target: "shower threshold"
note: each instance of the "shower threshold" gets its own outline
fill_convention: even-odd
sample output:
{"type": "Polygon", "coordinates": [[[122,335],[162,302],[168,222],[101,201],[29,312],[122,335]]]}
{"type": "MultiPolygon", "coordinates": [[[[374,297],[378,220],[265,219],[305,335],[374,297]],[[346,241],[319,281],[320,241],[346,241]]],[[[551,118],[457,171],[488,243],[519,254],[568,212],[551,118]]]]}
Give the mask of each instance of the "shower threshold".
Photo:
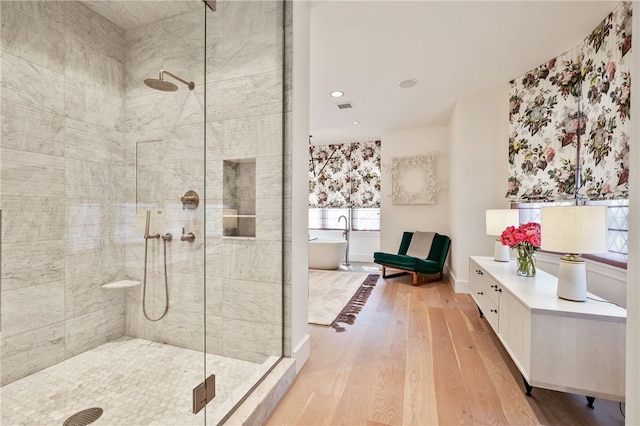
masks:
{"type": "MultiPolygon", "coordinates": [[[[202,425],[204,421],[204,410],[196,415],[192,414],[192,390],[203,378],[203,353],[196,351],[136,338],[124,336],[4,386],[0,390],[0,425],[59,425],[71,415],[89,407],[100,406],[104,413],[93,425],[129,424],[133,425],[158,424],[202,425]]],[[[207,374],[216,374],[217,397],[207,406],[207,425],[217,424],[273,364],[278,357],[270,357],[263,365],[215,355],[206,354],[207,374]]]]}

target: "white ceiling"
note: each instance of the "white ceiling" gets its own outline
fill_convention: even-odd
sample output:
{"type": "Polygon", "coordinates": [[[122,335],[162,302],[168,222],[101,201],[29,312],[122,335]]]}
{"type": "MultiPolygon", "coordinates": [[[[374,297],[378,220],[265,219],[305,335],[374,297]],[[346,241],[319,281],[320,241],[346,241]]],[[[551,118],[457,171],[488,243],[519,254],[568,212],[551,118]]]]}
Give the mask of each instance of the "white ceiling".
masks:
{"type": "MultiPolygon", "coordinates": [[[[446,125],[456,101],[471,93],[508,82],[540,64],[578,45],[603,18],[617,5],[618,1],[446,1],[311,0],[310,36],[310,132],[314,144],[335,143],[379,139],[383,131],[404,128],[446,125]],[[418,85],[408,89],[399,88],[397,83],[408,78],[418,79],[418,85]],[[345,96],[339,99],[331,98],[328,94],[334,90],[345,91],[345,96]],[[341,110],[335,105],[351,101],[356,108],[341,110]]],[[[132,28],[202,7],[201,0],[137,1],[88,1],[84,3],[123,29],[132,28]]]]}
{"type": "Polygon", "coordinates": [[[310,131],[314,144],[334,143],[378,139],[383,131],[392,129],[446,125],[456,101],[471,93],[502,84],[578,45],[618,3],[610,1],[530,1],[440,1],[314,1],[311,10],[311,53],[310,131]],[[398,87],[399,81],[414,77],[420,82],[410,90],[398,87]],[[349,100],[356,106],[352,109],[339,110],[336,105],[349,100]],[[334,90],[345,91],[345,96],[339,99],[330,98],[329,93],[334,90]],[[360,125],[351,124],[356,119],[360,125]]]}

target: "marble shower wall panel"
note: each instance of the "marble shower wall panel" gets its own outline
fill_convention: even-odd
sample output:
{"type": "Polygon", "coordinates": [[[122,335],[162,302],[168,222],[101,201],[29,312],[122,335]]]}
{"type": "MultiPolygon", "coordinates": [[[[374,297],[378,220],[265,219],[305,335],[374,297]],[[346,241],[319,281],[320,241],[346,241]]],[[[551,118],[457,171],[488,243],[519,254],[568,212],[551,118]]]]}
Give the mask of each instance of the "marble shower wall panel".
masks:
{"type": "Polygon", "coordinates": [[[12,382],[44,368],[65,360],[65,326],[63,321],[49,326],[44,326],[31,331],[10,337],[2,336],[1,344],[2,350],[2,384],[12,382]]]}
{"type": "Polygon", "coordinates": [[[255,214],[256,198],[256,194],[255,190],[256,186],[256,167],[255,163],[241,163],[238,164],[236,172],[236,198],[238,206],[237,207],[240,214],[255,214]]]}
{"type": "Polygon", "coordinates": [[[222,181],[223,198],[225,205],[224,207],[228,208],[237,209],[237,206],[235,202],[237,199],[237,190],[236,179],[237,173],[238,163],[234,161],[224,161],[223,166],[223,183],[222,181]]]}
{"type": "Polygon", "coordinates": [[[254,117],[259,117],[269,114],[278,114],[282,112],[282,73],[278,71],[239,77],[229,80],[224,80],[212,83],[211,91],[207,97],[207,115],[212,121],[216,121],[254,117]]]}
{"type": "MultiPolygon", "coordinates": [[[[2,62],[2,102],[27,106],[31,107],[38,111],[47,111],[62,115],[64,112],[64,102],[65,96],[64,75],[49,69],[36,63],[30,62],[2,51],[0,58],[2,62]]],[[[7,18],[3,14],[2,19],[7,18]]]]}
{"type": "Polygon", "coordinates": [[[65,4],[64,11],[64,19],[66,35],[66,40],[71,39],[79,41],[112,58],[123,64],[125,58],[124,39],[123,31],[109,21],[97,14],[78,2],[72,1],[61,1],[65,4]]]}
{"type": "Polygon", "coordinates": [[[123,120],[124,46],[123,31],[77,2],[69,2],[65,7],[66,38],[65,43],[65,183],[67,229],[66,236],[66,311],[67,325],[65,335],[67,357],[73,356],[121,336],[124,332],[124,295],[118,292],[104,290],[99,285],[124,278],[124,231],[122,227],[122,210],[126,200],[128,183],[124,179],[125,166],[123,120]]]}
{"type": "Polygon", "coordinates": [[[122,31],[81,4],[70,2],[65,6],[65,197],[66,201],[65,308],[66,323],[65,340],[65,357],[71,357],[121,336],[124,332],[124,295],[120,293],[101,289],[101,284],[124,278],[124,252],[121,210],[126,198],[124,171],[123,95],[124,52],[122,31]]]}
{"type": "Polygon", "coordinates": [[[235,319],[275,325],[280,324],[281,318],[281,310],[276,309],[281,307],[281,287],[280,283],[269,283],[235,279],[226,277],[223,281],[223,314],[224,318],[235,319]]]}
{"type": "Polygon", "coordinates": [[[220,15],[224,18],[222,24],[223,37],[225,41],[238,38],[245,38],[254,34],[269,32],[272,34],[277,34],[282,32],[283,24],[283,16],[282,3],[278,1],[263,1],[259,2],[245,1],[239,1],[237,2],[220,2],[220,15]]]}
{"type": "Polygon", "coordinates": [[[251,321],[236,320],[225,318],[223,324],[223,338],[224,356],[235,358],[258,363],[262,363],[273,354],[279,354],[282,350],[282,326],[279,324],[270,324],[251,321]]]}
{"type": "Polygon", "coordinates": [[[64,155],[65,137],[64,129],[65,121],[62,114],[16,103],[4,101],[0,103],[0,113],[3,118],[2,125],[2,147],[6,149],[13,149],[55,156],[60,156],[64,155]]]}
{"type": "MultiPolygon", "coordinates": [[[[169,296],[169,311],[165,318],[157,322],[150,322],[143,317],[141,291],[132,288],[126,292],[126,331],[128,335],[168,343],[195,350],[203,350],[204,296],[204,216],[204,140],[203,136],[204,84],[204,19],[201,9],[127,31],[125,35],[126,44],[125,87],[126,175],[137,184],[136,191],[137,212],[126,253],[127,276],[142,280],[144,261],[143,218],[146,209],[162,210],[162,217],[152,215],[150,233],[173,233],[174,240],[167,243],[167,261],[169,296]],[[157,78],[162,69],[197,84],[193,92],[185,85],[165,75],[166,80],[175,83],[179,89],[174,92],[156,91],[142,84],[145,78],[157,78]],[[180,200],[187,190],[195,190],[201,196],[200,207],[194,210],[184,210],[180,200]],[[180,241],[182,228],[197,235],[194,244],[180,241]]],[[[162,242],[150,241],[148,258],[147,311],[153,319],[159,317],[164,309],[164,287],[162,242]]]]}
{"type": "Polygon", "coordinates": [[[293,140],[292,105],[293,45],[292,40],[293,6],[291,2],[285,2],[284,41],[284,107],[284,127],[283,131],[284,149],[284,164],[283,168],[284,180],[283,190],[284,206],[283,212],[284,218],[284,251],[283,255],[284,269],[283,283],[284,287],[284,343],[283,348],[285,356],[292,356],[291,339],[291,331],[292,325],[291,316],[292,312],[291,295],[293,265],[291,260],[292,232],[292,225],[293,221],[292,212],[293,208],[292,203],[292,152],[293,140]]]}
{"type": "Polygon", "coordinates": [[[40,65],[57,73],[62,73],[64,69],[64,51],[63,2],[51,2],[47,5],[34,2],[4,1],[0,4],[2,15],[1,47],[3,52],[7,52],[28,62],[40,65]]]}
{"type": "Polygon", "coordinates": [[[110,280],[124,278],[124,255],[119,224],[124,196],[124,136],[122,132],[123,38],[120,30],[79,3],[66,1],[5,2],[0,3],[2,27],[0,50],[2,68],[0,77],[3,93],[0,109],[2,116],[2,145],[0,157],[3,226],[2,305],[2,384],[8,383],[119,336],[124,332],[124,296],[106,292],[99,285],[110,280]]]}
{"type": "MultiPolygon", "coordinates": [[[[221,252],[207,254],[207,286],[220,286],[222,300],[216,299],[216,308],[208,305],[214,296],[207,298],[208,348],[221,346],[222,354],[254,362],[263,362],[271,355],[279,355],[281,351],[282,309],[282,168],[282,149],[282,3],[268,2],[220,2],[221,33],[212,33],[208,38],[207,79],[207,124],[214,129],[213,135],[214,147],[207,143],[207,196],[210,202],[217,203],[235,190],[239,213],[256,214],[255,239],[223,238],[221,252]],[[255,172],[248,173],[244,163],[237,162],[237,187],[230,188],[227,182],[217,185],[210,171],[223,169],[223,160],[238,160],[255,158],[255,172]],[[255,198],[239,189],[244,187],[254,189],[255,198]],[[212,271],[211,262],[220,262],[222,266],[212,271]],[[209,325],[209,319],[221,327],[209,325]],[[208,155],[214,149],[219,155],[208,155]]],[[[222,223],[221,208],[207,217],[207,226],[210,239],[218,237],[222,223]]]]}

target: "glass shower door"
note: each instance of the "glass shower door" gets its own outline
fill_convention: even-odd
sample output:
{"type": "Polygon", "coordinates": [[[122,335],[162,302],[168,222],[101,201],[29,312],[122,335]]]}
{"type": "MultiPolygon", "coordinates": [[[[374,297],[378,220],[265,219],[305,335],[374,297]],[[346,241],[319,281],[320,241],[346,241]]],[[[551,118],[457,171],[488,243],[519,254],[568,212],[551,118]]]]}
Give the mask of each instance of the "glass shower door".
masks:
{"type": "Polygon", "coordinates": [[[69,419],[97,419],[105,424],[204,424],[204,413],[192,414],[192,389],[204,379],[205,265],[205,185],[204,178],[205,68],[204,15],[212,13],[202,2],[98,2],[2,1],[1,89],[2,144],[0,148],[2,233],[1,322],[1,424],[60,424],[69,419]],[[190,190],[200,197],[196,204],[190,190]]]}
{"type": "Polygon", "coordinates": [[[279,1],[218,1],[215,13],[200,1],[134,1],[128,2],[2,1],[1,87],[2,143],[0,150],[0,195],[2,262],[0,287],[1,337],[0,424],[60,424],[75,415],[97,416],[104,424],[218,424],[283,356],[283,53],[283,3],[279,1]],[[213,373],[216,377],[216,396],[199,414],[193,414],[193,389],[213,373]]]}
{"type": "Polygon", "coordinates": [[[206,26],[206,243],[206,374],[216,374],[219,395],[225,395],[207,406],[207,424],[216,424],[227,415],[283,356],[283,158],[284,154],[283,135],[284,107],[283,54],[284,1],[218,1],[216,13],[207,15],[206,26]]]}

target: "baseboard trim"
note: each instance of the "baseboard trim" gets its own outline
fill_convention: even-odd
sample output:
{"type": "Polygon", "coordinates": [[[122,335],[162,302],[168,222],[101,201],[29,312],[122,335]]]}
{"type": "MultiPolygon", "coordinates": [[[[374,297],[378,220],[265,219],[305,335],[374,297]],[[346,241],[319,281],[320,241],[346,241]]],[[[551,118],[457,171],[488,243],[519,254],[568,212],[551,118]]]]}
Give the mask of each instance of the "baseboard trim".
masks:
{"type": "Polygon", "coordinates": [[[450,269],[448,270],[449,276],[449,284],[452,289],[455,293],[470,293],[469,280],[459,280],[453,273],[450,269]]]}
{"type": "Polygon", "coordinates": [[[296,376],[298,374],[308,359],[310,355],[311,349],[311,344],[310,335],[307,334],[300,344],[292,351],[292,357],[295,361],[296,365],[296,376]]]}

